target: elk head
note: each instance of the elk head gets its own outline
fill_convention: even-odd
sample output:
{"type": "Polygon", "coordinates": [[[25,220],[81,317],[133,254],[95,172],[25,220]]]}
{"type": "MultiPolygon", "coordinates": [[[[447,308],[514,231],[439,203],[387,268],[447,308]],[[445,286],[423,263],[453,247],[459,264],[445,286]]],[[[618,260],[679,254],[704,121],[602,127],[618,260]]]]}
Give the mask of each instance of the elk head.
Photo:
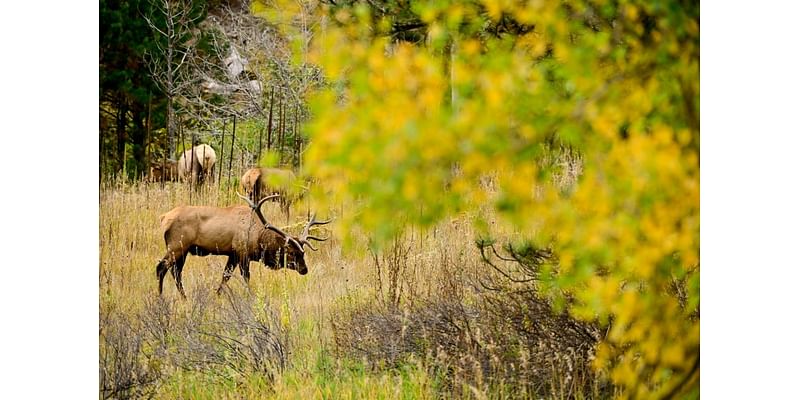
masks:
{"type": "Polygon", "coordinates": [[[312,226],[330,223],[332,219],[325,221],[317,221],[313,213],[303,230],[301,235],[296,237],[291,236],[267,221],[260,209],[264,202],[265,202],[281,195],[271,195],[260,200],[257,204],[247,197],[242,195],[237,192],[238,196],[248,203],[266,229],[275,233],[285,241],[277,251],[279,262],[278,268],[286,267],[290,269],[298,271],[299,274],[304,275],[308,272],[304,257],[305,253],[304,245],[316,251],[317,249],[312,246],[309,240],[325,241],[329,238],[320,238],[309,235],[309,231],[312,226]]]}

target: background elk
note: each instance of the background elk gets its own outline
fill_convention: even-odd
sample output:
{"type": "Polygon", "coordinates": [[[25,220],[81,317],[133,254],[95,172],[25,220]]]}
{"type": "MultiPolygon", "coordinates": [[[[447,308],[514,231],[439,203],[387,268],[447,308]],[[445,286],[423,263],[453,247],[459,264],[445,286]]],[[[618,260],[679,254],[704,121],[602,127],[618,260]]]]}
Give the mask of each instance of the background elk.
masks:
{"type": "Polygon", "coordinates": [[[308,271],[304,258],[305,253],[304,246],[317,250],[310,244],[309,240],[323,241],[328,239],[309,236],[309,230],[312,226],[326,224],[332,221],[317,221],[312,213],[300,236],[291,236],[267,222],[260,210],[262,204],[271,197],[263,198],[256,204],[249,199],[237,193],[249,206],[235,206],[224,208],[205,206],[179,206],[161,216],[161,224],[167,249],[166,254],[157,265],[156,274],[159,280],[159,296],[163,290],[163,281],[167,272],[171,269],[178,290],[182,297],[186,298],[182,284],[181,274],[187,255],[227,255],[228,259],[223,274],[222,281],[217,291],[218,295],[231,276],[237,264],[245,281],[249,288],[249,261],[260,261],[271,269],[289,268],[304,276],[308,271]]]}
{"type": "Polygon", "coordinates": [[[184,151],[177,162],[178,170],[178,175],[182,181],[189,180],[192,184],[197,185],[201,184],[206,181],[213,181],[213,174],[216,161],[216,154],[212,147],[206,144],[201,144],[184,151]]]}
{"type": "Polygon", "coordinates": [[[243,175],[241,179],[241,187],[249,199],[255,203],[266,197],[272,198],[274,194],[278,194],[274,201],[279,202],[288,222],[289,216],[289,206],[303,196],[306,190],[304,186],[300,184],[294,172],[288,169],[258,167],[247,170],[243,175]]]}
{"type": "Polygon", "coordinates": [[[177,180],[177,161],[173,160],[160,161],[160,160],[151,162],[147,178],[149,182],[173,181],[177,180]]]}

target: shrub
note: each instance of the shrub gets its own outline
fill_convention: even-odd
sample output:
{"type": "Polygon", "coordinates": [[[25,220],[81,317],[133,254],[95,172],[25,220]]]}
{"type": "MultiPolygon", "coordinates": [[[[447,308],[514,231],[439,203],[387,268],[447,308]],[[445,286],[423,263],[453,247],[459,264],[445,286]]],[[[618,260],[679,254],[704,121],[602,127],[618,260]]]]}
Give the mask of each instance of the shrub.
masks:
{"type": "Polygon", "coordinates": [[[147,298],[141,311],[137,313],[125,313],[114,309],[101,312],[100,349],[100,390],[103,398],[120,398],[141,397],[153,392],[164,376],[168,376],[176,370],[198,371],[216,379],[235,381],[243,381],[254,375],[260,376],[272,383],[276,373],[286,368],[287,354],[285,335],[276,316],[267,306],[259,307],[252,296],[228,290],[218,299],[206,289],[194,290],[191,299],[185,303],[160,297],[147,298]]]}

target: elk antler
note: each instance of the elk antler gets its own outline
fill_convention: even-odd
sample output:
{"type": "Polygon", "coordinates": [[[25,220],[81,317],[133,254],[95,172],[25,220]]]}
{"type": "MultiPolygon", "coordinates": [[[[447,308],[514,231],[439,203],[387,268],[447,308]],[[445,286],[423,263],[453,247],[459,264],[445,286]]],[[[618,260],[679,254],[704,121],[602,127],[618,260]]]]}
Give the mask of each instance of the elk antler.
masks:
{"type": "Polygon", "coordinates": [[[304,245],[308,245],[312,250],[316,251],[317,249],[307,240],[311,239],[319,241],[324,241],[329,239],[329,237],[324,238],[320,238],[313,236],[309,236],[309,230],[312,226],[317,225],[321,225],[330,223],[333,219],[332,218],[326,221],[316,221],[315,217],[317,213],[313,213],[310,218],[302,233],[299,237],[299,242],[304,245]]]}
{"type": "Polygon", "coordinates": [[[247,197],[242,195],[236,190],[237,197],[238,196],[247,202],[248,204],[256,213],[259,218],[265,226],[270,226],[270,225],[265,218],[261,212],[261,207],[266,201],[279,196],[280,195],[272,195],[261,199],[257,205],[251,200],[247,197]]]}
{"type": "Polygon", "coordinates": [[[264,224],[265,228],[273,231],[277,233],[286,239],[286,243],[293,243],[302,253],[303,249],[301,244],[296,240],[278,228],[269,223],[263,215],[260,209],[263,203],[273,198],[280,197],[279,194],[268,196],[260,200],[257,205],[251,200],[247,197],[242,195],[237,191],[236,194],[241,198],[247,202],[249,206],[253,209],[263,224],[264,224]]]}

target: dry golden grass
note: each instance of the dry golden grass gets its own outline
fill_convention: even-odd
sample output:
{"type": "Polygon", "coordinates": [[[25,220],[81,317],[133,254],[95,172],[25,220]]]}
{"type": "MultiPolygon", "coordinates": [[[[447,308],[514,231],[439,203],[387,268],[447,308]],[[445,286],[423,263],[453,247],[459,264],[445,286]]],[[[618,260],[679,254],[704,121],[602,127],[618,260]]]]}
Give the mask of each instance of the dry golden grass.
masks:
{"type": "MultiPolygon", "coordinates": [[[[249,292],[238,272],[228,283],[229,290],[216,297],[226,256],[188,256],[182,275],[188,300],[181,300],[170,274],[165,279],[163,296],[159,298],[155,268],[166,250],[158,216],[181,204],[227,206],[242,203],[232,191],[213,189],[198,194],[179,184],[138,184],[100,187],[100,303],[101,397],[216,398],[431,398],[444,395],[470,398],[522,396],[545,393],[551,397],[574,397],[593,384],[573,355],[541,354],[546,342],[517,332],[520,326],[491,317],[489,295],[473,282],[492,275],[475,245],[475,233],[467,216],[449,219],[426,231],[411,229],[380,251],[369,251],[369,235],[350,231],[352,247],[344,249],[335,229],[325,232],[332,237],[305,256],[310,272],[304,276],[290,270],[272,271],[253,261],[249,292]],[[574,377],[548,382],[566,365],[579,371],[574,377]],[[262,343],[274,343],[281,348],[275,353],[262,343]],[[541,375],[543,382],[525,383],[528,378],[541,375]],[[546,361],[550,372],[535,373],[546,361]]],[[[293,206],[288,224],[276,203],[264,204],[265,217],[297,234],[311,205],[308,198],[293,206]]],[[[336,217],[349,209],[340,205],[334,210],[316,209],[319,218],[336,217]]],[[[495,296],[510,312],[525,313],[527,308],[501,302],[506,298],[495,296]]]]}
{"type": "MultiPolygon", "coordinates": [[[[264,304],[277,315],[278,322],[288,333],[285,338],[289,351],[287,368],[274,385],[267,385],[252,377],[236,377],[229,388],[218,381],[203,381],[201,374],[176,368],[164,368],[158,381],[146,387],[146,393],[163,398],[187,395],[217,397],[222,394],[233,398],[296,395],[303,398],[324,396],[325,384],[315,388],[304,383],[314,371],[320,354],[331,340],[331,332],[328,325],[333,307],[337,307],[337,299],[366,291],[371,281],[369,263],[352,256],[345,256],[338,238],[333,237],[318,246],[319,252],[310,251],[306,257],[310,273],[304,276],[290,270],[270,270],[255,262],[251,263],[250,293],[238,271],[228,283],[231,294],[254,299],[256,304],[264,304]],[[180,381],[191,381],[195,388],[186,392],[180,381]]],[[[181,184],[140,184],[101,187],[100,212],[100,267],[101,359],[104,354],[104,322],[109,315],[127,316],[134,320],[147,312],[146,305],[158,296],[155,266],[166,251],[158,217],[176,206],[186,204],[228,206],[241,202],[232,191],[223,193],[214,188],[198,195],[181,184]]],[[[181,302],[171,274],[165,278],[163,299],[172,304],[177,315],[191,314],[193,300],[219,287],[226,256],[188,256],[182,277],[188,298],[181,302]]],[[[265,216],[279,226],[286,226],[296,234],[306,215],[307,202],[293,205],[291,222],[287,223],[277,204],[268,202],[263,207],[265,216]]],[[[388,374],[353,377],[354,387],[337,389],[345,393],[357,393],[360,386],[366,395],[380,387],[373,380],[382,381],[386,390],[395,388],[388,374]]],[[[225,302],[224,296],[211,296],[210,302],[219,307],[225,302]]],[[[328,218],[328,210],[318,210],[318,218],[328,218]]],[[[124,397],[125,393],[116,393],[114,397],[124,397]]]]}
{"type": "MultiPolygon", "coordinates": [[[[141,185],[102,191],[100,209],[100,268],[101,302],[117,300],[121,303],[134,307],[142,303],[135,300],[149,294],[157,295],[157,282],[155,278],[155,265],[166,251],[158,217],[176,206],[189,204],[188,188],[178,185],[168,185],[163,190],[156,184],[141,185]]],[[[271,271],[264,268],[252,268],[251,288],[256,296],[288,294],[293,305],[304,313],[312,310],[329,297],[334,297],[345,289],[343,285],[354,279],[356,271],[352,268],[352,261],[343,260],[337,239],[333,239],[322,245],[319,252],[309,252],[307,259],[312,273],[303,278],[295,272],[287,270],[271,271]]],[[[184,283],[188,293],[200,287],[215,288],[219,285],[226,256],[209,256],[205,257],[189,256],[184,269],[184,283]]],[[[191,204],[226,206],[238,204],[230,194],[226,196],[211,191],[200,196],[195,195],[191,204]]],[[[266,203],[263,209],[266,217],[281,227],[284,219],[275,203],[266,203]]],[[[164,295],[168,297],[176,295],[173,278],[169,277],[165,279],[164,295]]],[[[245,285],[240,275],[228,282],[231,287],[245,285]]],[[[295,210],[292,217],[299,223],[305,215],[295,210]]]]}

